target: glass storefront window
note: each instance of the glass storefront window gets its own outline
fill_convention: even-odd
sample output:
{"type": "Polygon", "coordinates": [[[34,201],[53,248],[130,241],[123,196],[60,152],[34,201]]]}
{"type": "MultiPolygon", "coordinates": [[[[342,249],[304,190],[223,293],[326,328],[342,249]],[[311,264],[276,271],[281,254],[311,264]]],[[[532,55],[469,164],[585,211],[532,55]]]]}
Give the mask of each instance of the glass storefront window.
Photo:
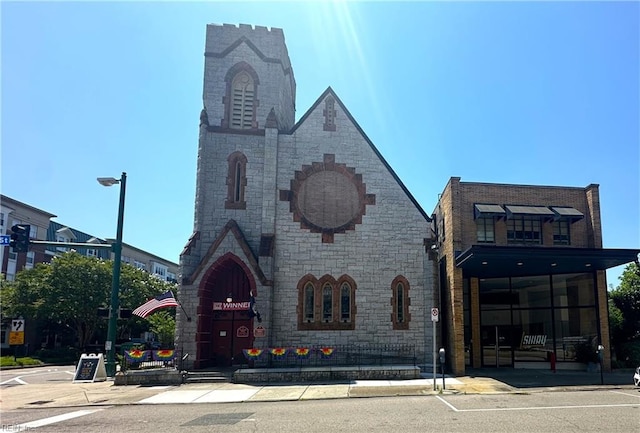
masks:
{"type": "MultiPolygon", "coordinates": [[[[488,278],[479,280],[482,364],[486,366],[501,366],[510,365],[511,358],[514,363],[549,361],[550,352],[555,351],[557,362],[592,362],[597,345],[598,327],[594,274],[590,273],[517,277],[507,278],[488,278]]],[[[468,296],[465,292],[465,322],[474,312],[468,310],[468,296]]],[[[465,347],[470,329],[465,329],[465,347]]]]}
{"type": "Polygon", "coordinates": [[[592,306],[596,304],[595,296],[593,274],[571,274],[553,275],[554,307],[567,307],[592,306]]]}
{"type": "Polygon", "coordinates": [[[546,361],[548,352],[553,350],[553,339],[552,316],[550,309],[513,309],[513,323],[514,333],[518,333],[519,340],[515,346],[514,358],[515,362],[546,361]]]}
{"type": "Polygon", "coordinates": [[[548,275],[543,276],[512,277],[511,281],[512,293],[513,293],[514,307],[529,308],[551,307],[551,300],[550,279],[548,275]]]}
{"type": "Polygon", "coordinates": [[[573,361],[585,363],[593,361],[595,350],[597,346],[597,319],[594,307],[587,308],[565,308],[555,309],[554,314],[556,337],[556,357],[558,361],[573,361]]]}
{"type": "Polygon", "coordinates": [[[509,282],[509,278],[489,278],[487,279],[480,279],[479,284],[479,289],[480,303],[483,310],[511,308],[511,294],[509,282]]]}

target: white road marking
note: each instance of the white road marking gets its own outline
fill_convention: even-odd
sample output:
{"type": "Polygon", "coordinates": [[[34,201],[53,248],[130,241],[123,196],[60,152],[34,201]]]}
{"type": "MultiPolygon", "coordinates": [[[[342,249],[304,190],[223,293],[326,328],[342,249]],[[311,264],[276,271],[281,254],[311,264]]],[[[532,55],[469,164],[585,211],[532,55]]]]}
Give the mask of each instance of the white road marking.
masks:
{"type": "Polygon", "coordinates": [[[15,425],[10,425],[4,426],[0,432],[14,432],[25,431],[34,428],[41,427],[47,425],[56,423],[75,418],[82,416],[88,415],[101,410],[104,410],[104,407],[99,409],[87,410],[81,410],[65,414],[42,419],[26,423],[15,425]]]}
{"type": "Polygon", "coordinates": [[[32,370],[28,372],[24,372],[24,373],[11,379],[8,379],[0,383],[0,385],[4,385],[14,381],[24,385],[29,384],[23,380],[23,378],[28,379],[29,377],[45,375],[60,373],[66,373],[74,376],[76,372],[72,372],[67,370],[54,369],[42,370],[32,370]]]}
{"type": "Polygon", "coordinates": [[[610,390],[610,392],[620,394],[627,396],[630,396],[640,398],[640,393],[636,394],[631,394],[623,392],[618,391],[610,390]]]}
{"type": "MultiPolygon", "coordinates": [[[[531,407],[494,408],[461,409],[457,408],[440,396],[435,396],[455,412],[482,412],[505,411],[541,410],[564,409],[573,409],[596,408],[630,407],[639,407],[640,403],[618,404],[585,405],[567,406],[553,406],[531,407]]],[[[628,395],[624,393],[619,394],[628,395]]]]}
{"type": "Polygon", "coordinates": [[[458,412],[481,412],[504,411],[515,411],[530,410],[573,409],[596,408],[628,407],[638,407],[640,404],[635,402],[635,404],[631,403],[632,404],[622,404],[600,405],[588,405],[566,406],[554,406],[532,407],[497,408],[477,409],[462,409],[456,411],[458,412]]]}
{"type": "Polygon", "coordinates": [[[437,396],[435,397],[444,403],[449,407],[455,412],[459,412],[460,411],[451,404],[445,400],[441,397],[439,396],[437,396]]]}
{"type": "Polygon", "coordinates": [[[4,385],[14,381],[22,385],[26,385],[28,383],[20,379],[20,377],[16,377],[16,378],[11,379],[1,382],[0,381],[0,385],[4,385]]]}

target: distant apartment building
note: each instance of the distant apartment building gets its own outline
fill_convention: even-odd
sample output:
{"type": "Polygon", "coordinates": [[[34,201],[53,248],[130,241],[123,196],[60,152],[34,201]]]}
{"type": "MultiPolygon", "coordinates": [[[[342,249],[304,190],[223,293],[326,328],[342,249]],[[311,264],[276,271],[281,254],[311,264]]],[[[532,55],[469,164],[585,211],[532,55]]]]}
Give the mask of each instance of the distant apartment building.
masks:
{"type": "MultiPolygon", "coordinates": [[[[56,215],[34,207],[8,197],[4,195],[0,195],[0,234],[6,235],[10,235],[12,226],[18,224],[26,224],[30,225],[30,238],[34,240],[38,240],[42,241],[47,240],[47,232],[51,218],[55,218],[56,215]]],[[[23,269],[31,269],[36,263],[43,262],[48,262],[49,260],[44,247],[39,245],[33,245],[29,252],[20,254],[12,252],[8,246],[3,246],[0,250],[0,254],[1,272],[8,281],[14,280],[17,272],[23,269]]]]}
{"type": "MultiPolygon", "coordinates": [[[[105,239],[89,234],[55,221],[51,221],[56,215],[34,207],[4,195],[0,195],[0,234],[11,235],[11,227],[16,224],[30,224],[30,236],[32,240],[67,243],[102,244],[109,244],[114,243],[115,239],[105,239]]],[[[72,250],[86,256],[110,260],[114,259],[114,254],[110,248],[85,246],[43,245],[31,244],[28,253],[15,253],[8,245],[3,245],[0,249],[1,272],[7,281],[15,281],[16,274],[24,269],[31,269],[38,263],[48,263],[56,256],[72,250]]],[[[176,282],[179,265],[175,263],[123,242],[121,261],[148,272],[165,281],[176,282]]],[[[4,349],[8,348],[8,320],[13,319],[2,316],[2,326],[0,332],[0,348],[4,349]]],[[[25,341],[34,341],[37,337],[33,335],[26,335],[25,341]]]]}

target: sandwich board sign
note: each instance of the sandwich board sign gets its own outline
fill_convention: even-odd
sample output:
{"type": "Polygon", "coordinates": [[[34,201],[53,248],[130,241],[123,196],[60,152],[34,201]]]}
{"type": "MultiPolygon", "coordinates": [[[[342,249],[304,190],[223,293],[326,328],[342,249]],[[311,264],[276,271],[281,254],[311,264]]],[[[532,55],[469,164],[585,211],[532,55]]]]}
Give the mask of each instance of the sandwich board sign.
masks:
{"type": "Polygon", "coordinates": [[[73,382],[88,382],[103,381],[107,379],[104,359],[102,354],[82,354],[75,371],[73,382]]]}

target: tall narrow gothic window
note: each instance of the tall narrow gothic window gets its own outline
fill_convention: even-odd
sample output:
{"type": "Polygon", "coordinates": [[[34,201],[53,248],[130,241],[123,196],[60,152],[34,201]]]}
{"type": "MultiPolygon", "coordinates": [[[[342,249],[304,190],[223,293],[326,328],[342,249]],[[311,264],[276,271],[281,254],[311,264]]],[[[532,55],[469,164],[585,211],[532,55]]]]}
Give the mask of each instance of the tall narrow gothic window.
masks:
{"type": "Polygon", "coordinates": [[[330,284],[326,284],[323,288],[322,303],[323,301],[322,308],[322,318],[324,322],[332,321],[333,315],[333,289],[330,284]]]}
{"type": "Polygon", "coordinates": [[[307,283],[304,288],[304,311],[303,313],[305,322],[313,322],[315,317],[314,316],[314,295],[315,289],[312,283],[307,283]]]}
{"type": "Polygon", "coordinates": [[[234,187],[234,201],[237,202],[241,201],[241,191],[242,193],[241,183],[243,168],[240,162],[238,161],[237,160],[235,168],[234,187]]]}
{"type": "Polygon", "coordinates": [[[255,86],[252,78],[246,71],[240,71],[235,77],[232,84],[231,128],[236,129],[251,129],[254,115],[254,108],[255,86]]]}
{"type": "Polygon", "coordinates": [[[396,319],[398,323],[404,323],[404,287],[402,283],[398,283],[396,287],[396,304],[395,308],[396,312],[396,319]]]}
{"type": "Polygon", "coordinates": [[[392,308],[391,319],[394,330],[405,330],[409,329],[409,324],[411,316],[408,310],[410,303],[410,299],[408,294],[409,290],[409,282],[405,277],[398,275],[393,281],[391,285],[392,293],[391,304],[392,308]]]}
{"type": "Polygon", "coordinates": [[[341,292],[340,302],[341,308],[341,315],[340,320],[343,322],[349,322],[351,319],[351,288],[348,283],[342,283],[341,292]]]}
{"type": "Polygon", "coordinates": [[[246,174],[246,168],[247,160],[245,155],[240,152],[233,152],[228,158],[228,171],[226,183],[227,185],[227,198],[225,202],[225,208],[230,209],[246,209],[245,194],[245,189],[247,181],[246,174]]]}

